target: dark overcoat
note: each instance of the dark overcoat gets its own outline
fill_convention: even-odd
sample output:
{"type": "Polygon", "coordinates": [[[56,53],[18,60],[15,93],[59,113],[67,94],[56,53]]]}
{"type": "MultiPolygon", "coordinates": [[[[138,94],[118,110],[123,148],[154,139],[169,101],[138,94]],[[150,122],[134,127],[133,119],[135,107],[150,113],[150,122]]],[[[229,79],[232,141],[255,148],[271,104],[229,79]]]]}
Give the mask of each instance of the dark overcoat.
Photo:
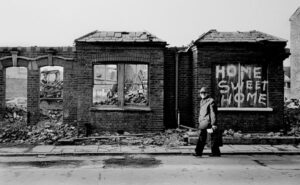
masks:
{"type": "Polygon", "coordinates": [[[222,146],[223,145],[222,136],[223,132],[221,128],[218,126],[217,121],[217,107],[213,98],[207,98],[200,101],[199,119],[198,117],[199,125],[199,129],[203,130],[204,129],[212,128],[212,126],[216,126],[217,127],[210,136],[211,144],[214,145],[222,146]]]}

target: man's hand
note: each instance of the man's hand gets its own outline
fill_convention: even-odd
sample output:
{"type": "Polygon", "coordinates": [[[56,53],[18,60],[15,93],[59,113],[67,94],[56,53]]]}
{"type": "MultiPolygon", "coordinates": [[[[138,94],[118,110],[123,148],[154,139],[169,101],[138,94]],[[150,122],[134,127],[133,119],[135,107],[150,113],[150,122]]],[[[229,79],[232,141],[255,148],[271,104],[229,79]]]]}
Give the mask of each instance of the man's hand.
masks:
{"type": "Polygon", "coordinates": [[[214,130],[218,129],[217,128],[217,126],[213,125],[212,128],[214,130]]]}

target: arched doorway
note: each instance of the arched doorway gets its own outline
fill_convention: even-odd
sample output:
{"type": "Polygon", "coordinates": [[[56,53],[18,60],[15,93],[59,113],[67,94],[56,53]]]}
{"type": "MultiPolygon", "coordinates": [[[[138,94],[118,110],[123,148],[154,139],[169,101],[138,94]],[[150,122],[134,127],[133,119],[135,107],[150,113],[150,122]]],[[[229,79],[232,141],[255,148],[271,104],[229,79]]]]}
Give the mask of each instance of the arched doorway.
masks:
{"type": "Polygon", "coordinates": [[[9,68],[5,68],[5,108],[4,119],[12,123],[15,122],[22,122],[27,123],[27,79],[28,73],[27,68],[23,67],[7,67],[9,68]]]}

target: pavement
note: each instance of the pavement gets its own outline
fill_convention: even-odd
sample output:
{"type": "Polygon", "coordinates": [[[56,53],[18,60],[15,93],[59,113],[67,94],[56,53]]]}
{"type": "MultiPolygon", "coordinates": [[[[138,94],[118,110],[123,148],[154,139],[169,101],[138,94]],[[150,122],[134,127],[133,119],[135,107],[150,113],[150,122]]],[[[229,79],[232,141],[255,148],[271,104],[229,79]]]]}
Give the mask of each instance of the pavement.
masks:
{"type": "MultiPolygon", "coordinates": [[[[186,146],[182,146],[172,147],[148,145],[149,146],[125,145],[61,145],[57,146],[53,145],[22,146],[21,146],[0,146],[0,156],[55,156],[72,155],[70,156],[93,155],[126,155],[139,154],[162,155],[192,155],[194,152],[195,145],[186,146]]],[[[300,145],[225,145],[220,148],[222,155],[300,155],[300,145]]],[[[210,148],[206,147],[204,151],[204,155],[210,154],[210,148]]]]}

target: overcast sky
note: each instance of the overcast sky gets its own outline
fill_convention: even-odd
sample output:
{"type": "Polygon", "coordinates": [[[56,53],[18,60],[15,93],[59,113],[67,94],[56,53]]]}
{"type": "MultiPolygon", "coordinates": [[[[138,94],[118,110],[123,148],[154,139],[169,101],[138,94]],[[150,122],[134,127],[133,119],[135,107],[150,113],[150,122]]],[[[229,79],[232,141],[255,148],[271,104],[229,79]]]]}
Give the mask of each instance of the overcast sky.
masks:
{"type": "Polygon", "coordinates": [[[290,29],[289,18],[300,5],[300,0],[0,0],[0,25],[0,46],[68,46],[73,45],[75,39],[94,30],[117,31],[142,31],[146,30],[166,41],[172,46],[180,46],[189,44],[191,41],[196,39],[203,33],[211,29],[216,29],[219,31],[242,31],[257,30],[271,34],[289,40],[290,29]]]}

